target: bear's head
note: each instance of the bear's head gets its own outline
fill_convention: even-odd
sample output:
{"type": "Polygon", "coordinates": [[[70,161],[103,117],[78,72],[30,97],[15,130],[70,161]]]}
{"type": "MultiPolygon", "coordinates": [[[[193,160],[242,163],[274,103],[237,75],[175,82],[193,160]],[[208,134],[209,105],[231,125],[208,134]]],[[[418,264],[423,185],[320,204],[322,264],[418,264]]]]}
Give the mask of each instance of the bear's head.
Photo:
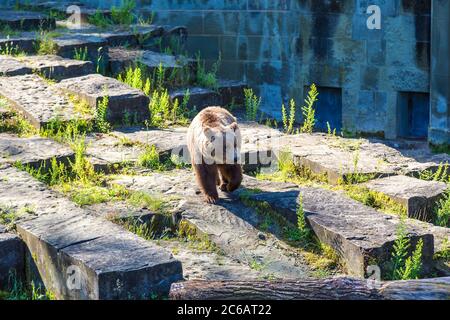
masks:
{"type": "Polygon", "coordinates": [[[236,164],[240,163],[241,136],[238,124],[235,122],[228,126],[214,127],[204,127],[203,130],[204,135],[202,141],[202,147],[201,147],[204,160],[209,164],[215,163],[216,164],[236,164]]]}

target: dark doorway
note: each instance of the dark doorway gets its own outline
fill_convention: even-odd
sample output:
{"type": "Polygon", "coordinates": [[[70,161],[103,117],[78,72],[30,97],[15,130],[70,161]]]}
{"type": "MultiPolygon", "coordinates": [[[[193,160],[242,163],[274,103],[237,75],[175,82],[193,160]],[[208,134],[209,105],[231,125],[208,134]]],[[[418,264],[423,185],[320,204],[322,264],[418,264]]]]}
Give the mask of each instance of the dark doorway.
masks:
{"type": "Polygon", "coordinates": [[[422,139],[426,139],[428,135],[430,112],[429,94],[424,93],[404,92],[400,92],[399,95],[397,107],[397,124],[398,136],[403,138],[422,139]]]}
{"type": "MultiPolygon", "coordinates": [[[[327,124],[328,122],[332,130],[336,129],[337,132],[340,132],[342,128],[342,91],[340,88],[322,87],[316,87],[319,93],[318,100],[315,105],[315,110],[316,122],[315,129],[316,131],[327,132],[328,128],[327,124]]],[[[310,87],[305,87],[305,96],[306,98],[310,87]]]]}

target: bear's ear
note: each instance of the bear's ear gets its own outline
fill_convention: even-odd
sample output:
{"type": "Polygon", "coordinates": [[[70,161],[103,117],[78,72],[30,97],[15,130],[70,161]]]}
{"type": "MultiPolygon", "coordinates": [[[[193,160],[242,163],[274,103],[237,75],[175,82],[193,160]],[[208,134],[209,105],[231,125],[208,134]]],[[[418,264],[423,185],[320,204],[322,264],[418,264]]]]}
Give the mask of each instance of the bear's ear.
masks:
{"type": "Polygon", "coordinates": [[[233,123],[228,127],[232,130],[235,131],[238,129],[238,125],[237,122],[235,122],[233,123]]]}

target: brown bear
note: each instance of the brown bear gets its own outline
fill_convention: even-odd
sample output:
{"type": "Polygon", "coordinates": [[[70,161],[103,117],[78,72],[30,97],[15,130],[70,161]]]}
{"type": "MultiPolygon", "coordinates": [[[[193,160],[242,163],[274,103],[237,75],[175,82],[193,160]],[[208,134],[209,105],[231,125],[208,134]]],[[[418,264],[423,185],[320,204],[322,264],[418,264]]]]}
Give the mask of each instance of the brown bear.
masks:
{"type": "Polygon", "coordinates": [[[200,112],[193,120],[189,128],[187,135],[187,144],[191,159],[192,166],[195,173],[197,182],[205,198],[206,202],[213,204],[217,202],[219,198],[217,188],[218,185],[222,191],[231,192],[239,188],[243,178],[242,167],[240,163],[241,133],[235,117],[225,109],[218,107],[208,107],[200,112]]]}

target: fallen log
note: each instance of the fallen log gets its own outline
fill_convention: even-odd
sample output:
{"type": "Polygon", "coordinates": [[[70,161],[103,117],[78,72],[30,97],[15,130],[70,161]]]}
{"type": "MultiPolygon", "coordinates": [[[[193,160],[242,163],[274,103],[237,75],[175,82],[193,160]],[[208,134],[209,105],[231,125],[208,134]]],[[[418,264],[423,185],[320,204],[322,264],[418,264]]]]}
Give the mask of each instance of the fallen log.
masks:
{"type": "Polygon", "coordinates": [[[450,277],[420,280],[384,282],[376,282],[367,280],[344,277],[326,279],[290,281],[207,281],[197,280],[175,283],[171,285],[170,298],[174,300],[450,300],[450,277]]]}

